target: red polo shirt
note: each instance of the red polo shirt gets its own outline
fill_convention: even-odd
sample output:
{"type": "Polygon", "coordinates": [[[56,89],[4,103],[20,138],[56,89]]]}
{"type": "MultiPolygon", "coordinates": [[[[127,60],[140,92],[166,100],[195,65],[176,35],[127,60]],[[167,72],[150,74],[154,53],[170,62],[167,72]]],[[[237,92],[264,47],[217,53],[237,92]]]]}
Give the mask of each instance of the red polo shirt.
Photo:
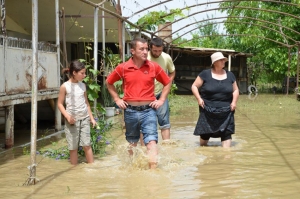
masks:
{"type": "Polygon", "coordinates": [[[131,57],[128,61],[118,65],[112,73],[108,76],[107,81],[110,85],[117,81],[121,79],[123,80],[123,88],[124,94],[123,101],[152,101],[156,99],[154,93],[154,80],[156,79],[160,82],[165,86],[170,82],[170,78],[168,76],[164,71],[157,63],[147,60],[145,62],[140,68],[136,66],[131,57]]]}

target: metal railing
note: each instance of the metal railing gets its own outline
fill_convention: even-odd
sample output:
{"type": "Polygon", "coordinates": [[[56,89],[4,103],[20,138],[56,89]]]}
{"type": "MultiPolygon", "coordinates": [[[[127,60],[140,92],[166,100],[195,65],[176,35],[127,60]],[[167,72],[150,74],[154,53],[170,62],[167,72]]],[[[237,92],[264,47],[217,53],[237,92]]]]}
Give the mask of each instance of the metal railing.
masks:
{"type": "MultiPolygon", "coordinates": [[[[32,42],[31,40],[18,38],[12,37],[5,37],[1,35],[0,36],[0,46],[3,46],[5,41],[8,47],[18,48],[25,49],[32,49],[32,42]]],[[[38,42],[38,49],[39,51],[50,52],[57,52],[57,46],[48,42],[38,42]]]]}

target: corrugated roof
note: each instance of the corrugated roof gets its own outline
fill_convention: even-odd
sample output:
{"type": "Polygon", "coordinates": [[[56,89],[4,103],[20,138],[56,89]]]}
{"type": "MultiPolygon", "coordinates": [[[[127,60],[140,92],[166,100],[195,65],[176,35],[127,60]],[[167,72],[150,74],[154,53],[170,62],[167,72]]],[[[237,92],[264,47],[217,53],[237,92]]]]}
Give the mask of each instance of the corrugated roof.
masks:
{"type": "Polygon", "coordinates": [[[211,54],[215,52],[221,52],[226,55],[230,54],[234,56],[245,56],[250,57],[254,55],[248,53],[238,52],[234,50],[230,49],[225,49],[211,48],[193,47],[179,47],[173,46],[172,45],[171,50],[176,51],[181,51],[186,53],[201,54],[211,54]]]}

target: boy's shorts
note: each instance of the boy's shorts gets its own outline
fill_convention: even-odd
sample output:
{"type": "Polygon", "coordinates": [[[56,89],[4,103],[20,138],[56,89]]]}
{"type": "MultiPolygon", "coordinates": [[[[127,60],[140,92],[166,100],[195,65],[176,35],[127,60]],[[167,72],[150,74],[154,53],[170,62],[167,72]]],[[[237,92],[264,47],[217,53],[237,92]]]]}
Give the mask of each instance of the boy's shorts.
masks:
{"type": "Polygon", "coordinates": [[[68,149],[71,150],[77,150],[79,146],[89,146],[91,145],[90,126],[90,118],[88,117],[84,118],[84,119],[76,121],[74,125],[69,124],[67,120],[65,120],[65,131],[66,137],[68,144],[68,149]]]}

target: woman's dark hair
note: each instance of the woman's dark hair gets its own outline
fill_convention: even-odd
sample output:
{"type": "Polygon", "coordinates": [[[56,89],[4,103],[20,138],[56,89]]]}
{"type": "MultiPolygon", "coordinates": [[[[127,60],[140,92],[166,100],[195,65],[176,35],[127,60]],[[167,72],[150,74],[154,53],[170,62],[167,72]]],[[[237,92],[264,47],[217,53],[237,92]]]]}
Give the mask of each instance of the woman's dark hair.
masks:
{"type": "Polygon", "coordinates": [[[71,62],[69,68],[64,69],[63,72],[63,73],[68,75],[70,79],[70,77],[73,77],[73,72],[75,71],[76,73],[85,68],[85,64],[84,63],[79,61],[80,60],[75,60],[71,62]]]}

